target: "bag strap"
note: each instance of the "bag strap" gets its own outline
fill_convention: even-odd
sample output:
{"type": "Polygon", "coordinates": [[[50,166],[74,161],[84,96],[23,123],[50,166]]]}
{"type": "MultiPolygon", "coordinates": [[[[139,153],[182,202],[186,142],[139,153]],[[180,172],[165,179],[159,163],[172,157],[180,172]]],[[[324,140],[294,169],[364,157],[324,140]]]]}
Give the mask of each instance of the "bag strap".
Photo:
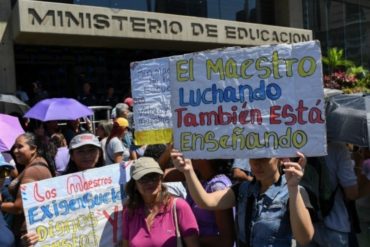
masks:
{"type": "Polygon", "coordinates": [[[177,198],[174,198],[173,203],[173,212],[175,224],[176,232],[176,237],[181,237],[180,230],[179,232],[178,220],[177,215],[176,204],[177,198]]]}

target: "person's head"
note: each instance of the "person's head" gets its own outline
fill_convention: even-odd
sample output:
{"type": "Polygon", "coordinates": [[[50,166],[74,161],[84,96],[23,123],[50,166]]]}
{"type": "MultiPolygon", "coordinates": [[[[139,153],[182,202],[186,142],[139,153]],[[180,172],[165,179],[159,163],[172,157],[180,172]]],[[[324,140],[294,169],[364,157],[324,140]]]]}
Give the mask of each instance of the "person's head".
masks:
{"type": "Polygon", "coordinates": [[[257,159],[250,159],[249,164],[250,162],[251,171],[252,173],[258,181],[265,181],[270,180],[270,179],[275,177],[275,178],[280,176],[279,167],[280,163],[280,159],[276,158],[259,158],[257,159]]]}
{"type": "Polygon", "coordinates": [[[124,103],[128,105],[130,108],[131,110],[134,104],[134,100],[130,97],[128,97],[124,99],[124,103]]]}
{"type": "Polygon", "coordinates": [[[16,162],[21,165],[26,166],[32,163],[35,158],[40,157],[44,158],[48,164],[49,169],[53,176],[55,175],[55,165],[54,158],[56,154],[56,149],[53,143],[46,143],[38,136],[29,132],[24,133],[18,136],[12,149],[16,162]]]}
{"type": "Polygon", "coordinates": [[[32,89],[34,93],[36,93],[42,91],[42,83],[39,81],[34,81],[32,84],[32,89]]]}
{"type": "Polygon", "coordinates": [[[111,132],[113,127],[113,123],[111,121],[105,120],[101,120],[103,121],[100,121],[96,129],[96,135],[100,138],[102,139],[109,136],[111,132]]]}
{"type": "Polygon", "coordinates": [[[108,138],[107,143],[109,143],[109,142],[112,138],[117,137],[120,139],[122,139],[122,138],[127,131],[129,126],[127,119],[120,117],[121,118],[116,118],[113,122],[113,126],[110,134],[108,138]]]}
{"type": "Polygon", "coordinates": [[[31,119],[28,125],[28,131],[34,133],[35,135],[43,137],[46,133],[45,132],[44,123],[41,121],[33,119],[31,119]]]}
{"type": "Polygon", "coordinates": [[[127,205],[129,209],[133,210],[137,208],[144,203],[159,204],[167,206],[170,196],[166,188],[162,183],[163,176],[163,172],[160,167],[158,163],[152,158],[148,157],[141,157],[133,162],[131,169],[131,179],[126,185],[126,192],[128,196],[127,205]]]}
{"type": "Polygon", "coordinates": [[[100,167],[104,165],[104,161],[103,156],[101,145],[97,137],[90,133],[82,133],[73,137],[69,145],[70,161],[65,171],[65,174],[74,173],[72,172],[82,171],[96,167],[100,167]]]}
{"type": "Polygon", "coordinates": [[[107,95],[109,96],[113,96],[114,92],[114,87],[112,85],[108,85],[107,90],[107,95]]]}
{"type": "Polygon", "coordinates": [[[13,152],[16,162],[22,165],[27,165],[38,156],[38,144],[37,137],[34,133],[27,132],[17,137],[13,146],[13,152]]]}
{"type": "Polygon", "coordinates": [[[83,91],[85,94],[89,94],[91,90],[91,86],[89,82],[85,82],[83,85],[83,91]]]}
{"type": "Polygon", "coordinates": [[[63,134],[61,133],[55,133],[51,136],[50,141],[50,142],[54,143],[54,145],[58,148],[62,147],[66,147],[67,146],[67,142],[63,134]]]}
{"type": "Polygon", "coordinates": [[[150,157],[157,161],[166,150],[166,144],[152,144],[147,146],[144,152],[144,155],[142,156],[149,157],[150,157]]]}
{"type": "Polygon", "coordinates": [[[52,120],[50,121],[46,121],[45,123],[45,127],[48,134],[51,135],[60,131],[59,124],[58,126],[58,121],[56,120],[52,120]]]}
{"type": "Polygon", "coordinates": [[[3,155],[3,154],[0,153],[0,189],[3,185],[3,183],[6,177],[10,176],[11,171],[14,169],[14,166],[10,164],[10,163],[6,161],[3,155]]]}
{"type": "Polygon", "coordinates": [[[78,118],[79,119],[72,120],[68,120],[67,122],[67,126],[71,128],[72,129],[77,129],[80,125],[80,119],[78,118]]]}
{"type": "Polygon", "coordinates": [[[130,110],[128,105],[124,103],[119,103],[115,106],[116,112],[115,117],[118,118],[120,117],[127,118],[129,113],[130,113],[130,110]]]}
{"type": "Polygon", "coordinates": [[[231,166],[231,164],[232,160],[228,159],[213,159],[209,160],[203,159],[194,159],[192,161],[194,169],[199,176],[203,179],[204,179],[208,180],[217,175],[222,174],[229,176],[230,176],[231,166]]]}

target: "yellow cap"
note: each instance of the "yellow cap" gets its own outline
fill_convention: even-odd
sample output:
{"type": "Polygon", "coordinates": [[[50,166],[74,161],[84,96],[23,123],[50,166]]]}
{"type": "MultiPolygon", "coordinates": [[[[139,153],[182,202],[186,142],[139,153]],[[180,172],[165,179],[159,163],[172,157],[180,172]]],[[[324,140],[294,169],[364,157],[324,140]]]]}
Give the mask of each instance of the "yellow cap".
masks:
{"type": "Polygon", "coordinates": [[[129,125],[128,120],[122,117],[120,117],[116,119],[115,118],[114,123],[116,123],[118,126],[123,127],[129,127],[129,125]]]}

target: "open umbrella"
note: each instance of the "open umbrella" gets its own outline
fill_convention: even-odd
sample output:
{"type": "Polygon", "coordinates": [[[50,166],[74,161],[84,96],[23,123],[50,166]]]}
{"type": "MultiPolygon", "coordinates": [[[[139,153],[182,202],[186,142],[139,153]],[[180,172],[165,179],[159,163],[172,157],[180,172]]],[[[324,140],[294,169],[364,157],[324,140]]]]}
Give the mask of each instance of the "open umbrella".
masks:
{"type": "Polygon", "coordinates": [[[327,98],[326,113],[327,134],[328,140],[350,143],[363,147],[369,146],[370,142],[369,138],[370,124],[370,95],[354,94],[339,94],[327,98]]]}
{"type": "Polygon", "coordinates": [[[16,112],[22,115],[29,109],[29,106],[14,95],[10,94],[0,94],[0,113],[11,114],[9,113],[16,112]]]}
{"type": "Polygon", "coordinates": [[[74,120],[79,118],[88,116],[93,115],[93,111],[86,106],[82,104],[76,100],[71,98],[49,98],[51,99],[46,99],[39,102],[28,111],[25,115],[25,117],[36,119],[43,121],[60,120],[74,120]]]}
{"type": "Polygon", "coordinates": [[[6,151],[10,150],[15,141],[16,138],[20,135],[24,133],[24,131],[20,124],[20,123],[17,117],[15,117],[8,115],[4,114],[0,114],[0,152],[6,151]]]}

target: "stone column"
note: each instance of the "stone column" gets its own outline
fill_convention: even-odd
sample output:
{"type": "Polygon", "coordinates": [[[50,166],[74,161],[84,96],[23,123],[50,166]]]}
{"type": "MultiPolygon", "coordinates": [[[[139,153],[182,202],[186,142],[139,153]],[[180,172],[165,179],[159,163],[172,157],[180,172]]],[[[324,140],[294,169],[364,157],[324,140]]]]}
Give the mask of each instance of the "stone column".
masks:
{"type": "Polygon", "coordinates": [[[11,32],[11,0],[0,0],[0,93],[15,93],[16,89],[15,64],[14,57],[13,42],[11,32]]]}
{"type": "Polygon", "coordinates": [[[275,13],[276,25],[284,26],[288,27],[297,28],[303,28],[303,17],[302,0],[278,0],[280,1],[275,1],[275,13]]]}

